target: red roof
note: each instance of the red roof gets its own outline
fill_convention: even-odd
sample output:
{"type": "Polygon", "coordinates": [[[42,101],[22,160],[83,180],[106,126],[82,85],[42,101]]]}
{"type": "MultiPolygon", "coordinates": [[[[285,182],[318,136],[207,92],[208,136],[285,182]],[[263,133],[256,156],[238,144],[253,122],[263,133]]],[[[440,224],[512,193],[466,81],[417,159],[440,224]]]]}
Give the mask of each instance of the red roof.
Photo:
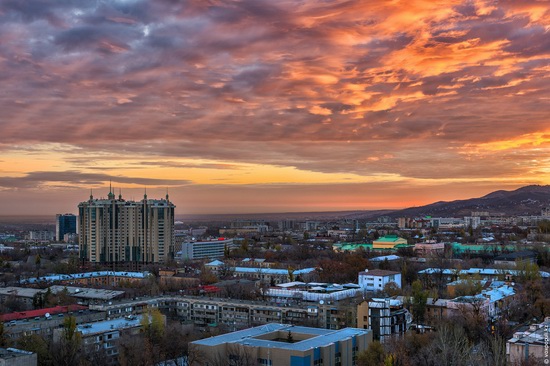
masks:
{"type": "Polygon", "coordinates": [[[88,308],[87,306],[77,305],[69,305],[67,306],[58,306],[50,308],[18,312],[11,313],[0,315],[0,321],[6,322],[7,321],[17,320],[38,317],[45,316],[46,312],[52,315],[63,313],[66,313],[72,311],[84,310],[88,308]]]}
{"type": "Polygon", "coordinates": [[[221,290],[218,287],[210,285],[205,285],[203,286],[199,286],[199,289],[207,293],[213,292],[217,292],[221,290]]]}

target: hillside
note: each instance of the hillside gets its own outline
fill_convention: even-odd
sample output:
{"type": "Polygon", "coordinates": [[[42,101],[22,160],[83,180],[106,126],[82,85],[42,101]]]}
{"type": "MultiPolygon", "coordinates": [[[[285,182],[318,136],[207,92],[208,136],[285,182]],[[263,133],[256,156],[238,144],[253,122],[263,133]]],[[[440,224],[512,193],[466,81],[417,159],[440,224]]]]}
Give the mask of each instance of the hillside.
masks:
{"type": "Polygon", "coordinates": [[[386,215],[393,217],[420,217],[424,216],[447,217],[458,217],[469,216],[472,211],[487,211],[491,213],[503,213],[507,215],[540,215],[542,209],[550,207],[550,186],[531,185],[523,187],[513,191],[507,191],[501,190],[493,192],[482,197],[463,200],[459,200],[447,202],[442,201],[419,207],[415,207],[394,211],[386,215]]]}

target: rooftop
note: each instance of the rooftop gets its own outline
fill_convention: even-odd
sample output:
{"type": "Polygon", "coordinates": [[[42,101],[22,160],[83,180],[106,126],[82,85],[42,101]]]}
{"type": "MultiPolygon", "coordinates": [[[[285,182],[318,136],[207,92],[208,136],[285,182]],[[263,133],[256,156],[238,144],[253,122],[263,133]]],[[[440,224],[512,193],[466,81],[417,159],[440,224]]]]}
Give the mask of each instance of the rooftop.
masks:
{"type": "Polygon", "coordinates": [[[0,348],[0,359],[6,360],[7,359],[15,358],[24,356],[28,356],[33,354],[33,352],[31,352],[14,348],[0,348]]]}
{"type": "Polygon", "coordinates": [[[509,343],[532,344],[544,345],[549,343],[545,343],[545,335],[550,327],[550,317],[547,317],[543,323],[531,325],[529,330],[521,332],[515,332],[513,338],[508,340],[509,343]]]}
{"type": "Polygon", "coordinates": [[[90,323],[81,324],[77,326],[77,330],[84,335],[88,335],[107,332],[108,331],[116,329],[123,329],[132,328],[136,327],[141,326],[142,315],[138,316],[132,316],[110,320],[90,323]]]}
{"type": "Polygon", "coordinates": [[[495,261],[514,261],[518,259],[529,258],[536,258],[537,256],[536,252],[530,251],[519,251],[517,252],[505,254],[500,255],[494,258],[495,261]]]}
{"type": "Polygon", "coordinates": [[[381,277],[390,276],[396,275],[401,273],[393,271],[385,270],[376,269],[372,270],[366,270],[363,272],[358,273],[361,275],[377,276],[381,277]]]}
{"type": "MultiPolygon", "coordinates": [[[[447,275],[472,275],[476,274],[493,276],[500,275],[504,275],[509,274],[515,276],[522,272],[518,270],[503,269],[483,268],[472,268],[465,270],[450,269],[432,268],[428,268],[417,273],[422,274],[439,274],[441,273],[447,275]]],[[[539,271],[541,277],[546,278],[550,278],[550,273],[543,271],[539,271]]]]}
{"type": "Polygon", "coordinates": [[[10,296],[11,295],[19,297],[24,297],[31,298],[37,294],[38,293],[42,293],[46,291],[44,290],[31,288],[17,287],[7,287],[5,288],[0,288],[0,295],[10,296]]]}
{"type": "Polygon", "coordinates": [[[383,237],[380,237],[380,238],[373,241],[377,242],[394,242],[406,240],[403,238],[401,238],[396,235],[387,235],[383,237]]]}
{"type": "Polygon", "coordinates": [[[149,272],[133,272],[111,271],[98,271],[96,272],[90,272],[71,274],[57,274],[42,276],[34,278],[23,279],[19,282],[24,283],[53,282],[60,281],[67,281],[79,279],[111,276],[131,278],[139,278],[143,279],[149,276],[149,272]]]}
{"type": "Polygon", "coordinates": [[[390,261],[397,260],[402,258],[396,255],[384,255],[386,256],[381,256],[368,259],[370,260],[368,261],[375,262],[379,262],[387,260],[390,261]]]}
{"type": "Polygon", "coordinates": [[[0,321],[8,321],[24,319],[39,317],[45,316],[47,314],[54,315],[63,313],[67,313],[73,311],[77,311],[84,310],[88,308],[87,306],[77,305],[70,305],[66,306],[58,306],[54,307],[28,311],[16,312],[5,314],[0,315],[0,321]]]}
{"type": "Polygon", "coordinates": [[[111,300],[124,294],[124,291],[108,290],[103,289],[87,288],[68,286],[55,285],[50,287],[50,289],[53,293],[57,293],[67,289],[69,295],[78,298],[88,299],[103,300],[111,300]]]}
{"type": "Polygon", "coordinates": [[[347,328],[339,330],[331,330],[272,323],[222,335],[192,342],[194,344],[209,346],[214,346],[225,343],[235,343],[255,347],[273,348],[282,349],[305,351],[312,348],[322,347],[349,337],[366,334],[372,331],[355,328],[347,328]],[[286,332],[290,331],[294,334],[299,334],[308,335],[310,338],[292,343],[283,342],[270,339],[261,339],[256,337],[264,336],[270,333],[275,333],[279,331],[286,332]]]}

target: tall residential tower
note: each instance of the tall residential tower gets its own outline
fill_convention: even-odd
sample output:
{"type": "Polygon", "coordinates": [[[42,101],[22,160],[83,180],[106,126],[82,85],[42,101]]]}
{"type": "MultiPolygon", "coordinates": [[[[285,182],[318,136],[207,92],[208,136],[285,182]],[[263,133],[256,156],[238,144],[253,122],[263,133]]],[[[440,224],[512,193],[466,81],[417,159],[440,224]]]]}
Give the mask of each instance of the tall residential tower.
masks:
{"type": "Polygon", "coordinates": [[[78,225],[79,229],[79,245],[80,259],[91,263],[106,264],[126,264],[133,267],[153,263],[164,263],[174,257],[174,213],[175,205],[170,202],[168,195],[163,199],[148,199],[146,193],[141,201],[125,201],[120,194],[117,199],[111,190],[107,198],[95,199],[91,194],[88,201],[82,202],[78,205],[79,211],[78,225]]]}

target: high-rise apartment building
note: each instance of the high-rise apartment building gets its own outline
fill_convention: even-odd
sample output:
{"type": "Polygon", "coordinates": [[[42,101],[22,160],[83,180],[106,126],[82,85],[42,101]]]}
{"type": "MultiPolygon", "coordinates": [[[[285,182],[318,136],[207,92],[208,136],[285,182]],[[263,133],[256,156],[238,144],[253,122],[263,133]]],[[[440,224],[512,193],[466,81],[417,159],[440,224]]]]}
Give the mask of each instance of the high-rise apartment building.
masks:
{"type": "Polygon", "coordinates": [[[56,241],[63,241],[66,234],[76,234],[77,223],[77,217],[73,214],[56,214],[56,241]]]}
{"type": "Polygon", "coordinates": [[[79,211],[78,225],[79,229],[79,250],[81,259],[93,263],[140,265],[152,263],[164,263],[174,257],[174,213],[175,205],[169,201],[168,195],[163,199],[148,199],[146,193],[141,201],[125,201],[120,194],[117,199],[111,190],[107,199],[94,199],[91,194],[88,201],[82,202],[78,205],[79,211]]]}

